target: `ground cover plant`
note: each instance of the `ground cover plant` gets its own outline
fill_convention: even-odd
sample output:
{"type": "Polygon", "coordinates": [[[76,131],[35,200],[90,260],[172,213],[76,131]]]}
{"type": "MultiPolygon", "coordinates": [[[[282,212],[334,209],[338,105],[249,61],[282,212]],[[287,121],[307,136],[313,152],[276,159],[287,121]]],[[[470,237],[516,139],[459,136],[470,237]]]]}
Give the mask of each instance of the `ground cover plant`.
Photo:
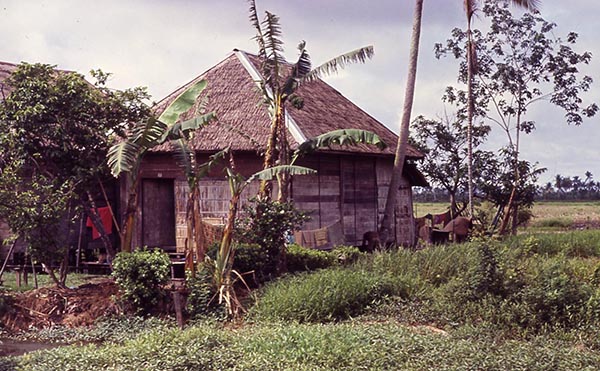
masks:
{"type": "Polygon", "coordinates": [[[449,370],[477,368],[482,369],[538,370],[557,369],[594,369],[600,360],[599,355],[561,341],[540,338],[532,342],[516,341],[497,343],[484,339],[463,339],[429,330],[423,327],[409,327],[390,321],[377,323],[348,322],[328,325],[277,323],[228,329],[212,324],[196,325],[185,330],[162,328],[147,332],[134,339],[119,344],[109,343],[99,346],[93,345],[73,346],[35,352],[11,361],[28,370],[48,370],[52,369],[79,370],[99,369],[110,370],[137,369],[168,370],[218,370],[227,369],[250,370],[262,369],[275,370],[343,370],[372,369],[449,370]]]}

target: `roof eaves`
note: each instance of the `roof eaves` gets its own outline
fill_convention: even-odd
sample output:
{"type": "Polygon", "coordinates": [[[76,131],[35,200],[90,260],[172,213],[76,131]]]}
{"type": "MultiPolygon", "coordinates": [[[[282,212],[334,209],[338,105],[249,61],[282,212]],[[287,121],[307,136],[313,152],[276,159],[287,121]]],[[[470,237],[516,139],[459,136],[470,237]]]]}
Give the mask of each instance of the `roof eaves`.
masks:
{"type": "MultiPolygon", "coordinates": [[[[246,70],[250,75],[257,85],[260,87],[263,78],[255,67],[250,61],[244,52],[234,48],[234,52],[246,70]]],[[[285,122],[286,126],[290,132],[295,141],[299,144],[304,142],[308,139],[302,132],[300,128],[294,120],[286,110],[285,115],[285,122]]],[[[265,88],[270,97],[273,98],[273,93],[269,86],[265,86],[265,88]]]]}

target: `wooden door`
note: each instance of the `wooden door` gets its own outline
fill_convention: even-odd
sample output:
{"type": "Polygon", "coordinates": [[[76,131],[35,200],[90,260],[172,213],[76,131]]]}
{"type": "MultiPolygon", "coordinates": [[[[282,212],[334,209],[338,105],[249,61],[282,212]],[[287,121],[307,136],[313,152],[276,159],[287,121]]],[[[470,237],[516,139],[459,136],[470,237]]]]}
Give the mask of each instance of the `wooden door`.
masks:
{"type": "Polygon", "coordinates": [[[175,224],[175,208],[174,185],[173,179],[143,179],[142,186],[142,245],[150,247],[175,247],[176,243],[175,224]]]}

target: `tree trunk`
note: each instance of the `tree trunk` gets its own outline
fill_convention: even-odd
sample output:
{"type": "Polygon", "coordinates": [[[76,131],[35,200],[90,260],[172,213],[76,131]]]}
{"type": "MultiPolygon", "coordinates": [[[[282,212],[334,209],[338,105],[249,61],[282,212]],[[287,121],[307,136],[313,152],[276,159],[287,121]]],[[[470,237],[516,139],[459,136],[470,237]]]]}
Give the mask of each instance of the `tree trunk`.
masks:
{"type": "Polygon", "coordinates": [[[384,213],[379,230],[381,243],[387,243],[392,228],[392,224],[397,198],[399,188],[408,145],[409,128],[412,108],[414,97],[420,36],[423,0],[416,0],[413,21],[413,25],[410,50],[408,75],[405,94],[402,119],[400,129],[399,138],[395,155],[394,165],[390,182],[384,213]]]}
{"type": "Polygon", "coordinates": [[[200,192],[197,186],[195,186],[194,189],[195,196],[194,197],[195,211],[194,215],[195,233],[196,255],[199,265],[204,261],[206,252],[206,243],[204,229],[204,225],[202,219],[200,204],[200,192]]]}
{"type": "Polygon", "coordinates": [[[474,67],[475,60],[474,59],[474,47],[472,43],[471,22],[471,16],[469,13],[468,18],[468,24],[467,35],[468,39],[467,44],[467,107],[468,124],[467,131],[468,155],[468,159],[467,163],[468,171],[468,193],[469,215],[472,219],[474,213],[473,196],[474,191],[473,188],[473,137],[472,139],[474,110],[473,91],[474,67]]]}

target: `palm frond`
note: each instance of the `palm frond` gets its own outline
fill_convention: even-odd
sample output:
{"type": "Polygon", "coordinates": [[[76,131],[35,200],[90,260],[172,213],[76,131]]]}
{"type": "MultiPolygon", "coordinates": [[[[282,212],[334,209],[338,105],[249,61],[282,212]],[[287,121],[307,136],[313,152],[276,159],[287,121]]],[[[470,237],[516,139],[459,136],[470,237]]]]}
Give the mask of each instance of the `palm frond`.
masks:
{"type": "Polygon", "coordinates": [[[292,164],[300,156],[313,152],[319,148],[328,147],[332,145],[356,145],[360,143],[365,144],[375,145],[381,150],[385,149],[388,145],[376,134],[369,131],[358,129],[341,129],[337,130],[331,131],[310,139],[300,144],[294,154],[292,164]]]}
{"type": "Polygon", "coordinates": [[[374,54],[373,46],[367,46],[352,51],[339,56],[324,63],[314,69],[302,79],[302,82],[306,82],[313,81],[322,76],[327,76],[336,73],[341,69],[345,68],[346,65],[354,63],[364,63],[367,59],[371,59],[374,54]]]}
{"type": "Polygon", "coordinates": [[[152,117],[145,121],[136,123],[132,129],[132,133],[130,137],[131,142],[136,144],[141,147],[151,147],[159,143],[164,134],[168,128],[166,124],[152,117]]]}
{"type": "Polygon", "coordinates": [[[161,141],[163,142],[167,140],[177,140],[183,137],[187,138],[190,132],[197,130],[209,124],[217,119],[216,114],[213,112],[207,114],[201,115],[185,121],[176,123],[170,127],[163,134],[161,141]]]}
{"type": "Polygon", "coordinates": [[[170,141],[174,149],[173,157],[174,157],[177,164],[183,171],[185,175],[188,179],[194,176],[194,171],[193,166],[195,162],[195,158],[193,150],[190,147],[188,143],[184,138],[179,138],[181,139],[170,141]]]}
{"type": "Polygon", "coordinates": [[[316,170],[305,167],[294,165],[280,165],[271,167],[258,172],[252,175],[246,182],[249,183],[255,180],[260,180],[269,181],[274,179],[280,174],[285,173],[291,175],[307,175],[316,173],[316,170]]]}
{"type": "Polygon", "coordinates": [[[519,6],[531,11],[533,10],[537,11],[540,7],[540,0],[513,0],[510,2],[514,5],[519,6]]]}
{"type": "Polygon", "coordinates": [[[301,80],[307,75],[311,72],[312,65],[311,63],[310,56],[305,48],[305,41],[302,41],[298,47],[300,54],[297,61],[293,66],[291,71],[282,89],[283,94],[287,97],[293,94],[299,85],[300,80],[301,80]]]}
{"type": "Polygon", "coordinates": [[[201,178],[207,175],[209,171],[221,161],[230,151],[230,147],[228,147],[214,154],[209,157],[209,161],[199,166],[197,174],[197,178],[201,178]]]}
{"type": "Polygon", "coordinates": [[[158,119],[158,120],[163,122],[169,126],[175,124],[179,119],[180,115],[190,110],[191,107],[195,104],[198,97],[202,91],[206,88],[207,84],[206,80],[203,79],[196,82],[185,90],[165,109],[158,119]]]}
{"type": "Polygon", "coordinates": [[[265,18],[262,23],[264,31],[265,55],[265,59],[263,63],[263,71],[265,80],[268,85],[272,87],[278,87],[279,82],[281,65],[285,62],[283,55],[283,42],[281,39],[282,34],[278,16],[267,11],[265,13],[265,18]]]}
{"type": "Polygon", "coordinates": [[[112,146],[110,148],[107,155],[107,163],[111,172],[114,177],[118,177],[122,173],[126,173],[131,172],[134,167],[142,150],[140,146],[127,140],[123,140],[123,141],[112,146]]]}
{"type": "Polygon", "coordinates": [[[251,23],[255,29],[257,34],[254,38],[258,45],[259,49],[258,55],[262,61],[266,59],[265,42],[263,33],[260,22],[258,18],[258,15],[256,7],[255,0],[249,0],[250,7],[249,11],[250,15],[249,16],[251,23]]]}

